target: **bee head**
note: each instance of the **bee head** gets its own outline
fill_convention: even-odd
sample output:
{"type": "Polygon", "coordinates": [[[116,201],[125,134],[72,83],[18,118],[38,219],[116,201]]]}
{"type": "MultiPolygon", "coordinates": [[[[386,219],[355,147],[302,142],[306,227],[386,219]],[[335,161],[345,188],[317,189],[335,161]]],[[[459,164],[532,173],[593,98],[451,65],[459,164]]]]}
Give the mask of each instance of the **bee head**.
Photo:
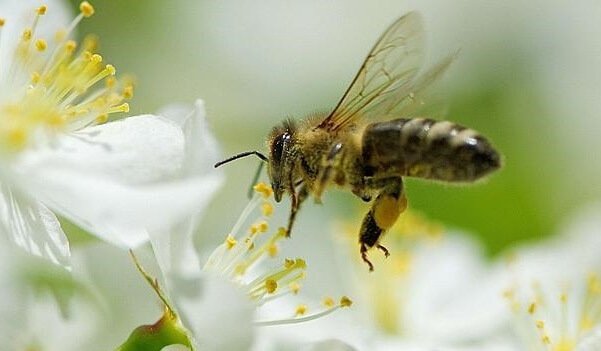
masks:
{"type": "Polygon", "coordinates": [[[294,164],[294,159],[291,150],[293,144],[295,128],[292,121],[285,121],[282,125],[275,127],[270,134],[268,139],[269,155],[268,171],[276,202],[280,202],[284,191],[290,187],[290,174],[293,170],[294,164]]]}

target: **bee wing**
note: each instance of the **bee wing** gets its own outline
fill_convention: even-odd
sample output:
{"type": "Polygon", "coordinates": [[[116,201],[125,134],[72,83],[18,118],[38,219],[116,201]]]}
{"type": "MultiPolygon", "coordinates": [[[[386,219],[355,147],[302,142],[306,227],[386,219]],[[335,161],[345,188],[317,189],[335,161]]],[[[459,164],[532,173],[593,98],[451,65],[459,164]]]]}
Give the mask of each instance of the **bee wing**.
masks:
{"type": "Polygon", "coordinates": [[[417,94],[438,77],[450,64],[450,60],[444,60],[422,75],[417,76],[423,61],[424,53],[424,34],[421,16],[415,12],[410,12],[393,23],[379,39],[365,60],[351,84],[333,111],[317,127],[332,130],[338,130],[352,124],[361,118],[369,119],[382,117],[407,110],[415,109],[420,100],[416,99],[417,94]]]}

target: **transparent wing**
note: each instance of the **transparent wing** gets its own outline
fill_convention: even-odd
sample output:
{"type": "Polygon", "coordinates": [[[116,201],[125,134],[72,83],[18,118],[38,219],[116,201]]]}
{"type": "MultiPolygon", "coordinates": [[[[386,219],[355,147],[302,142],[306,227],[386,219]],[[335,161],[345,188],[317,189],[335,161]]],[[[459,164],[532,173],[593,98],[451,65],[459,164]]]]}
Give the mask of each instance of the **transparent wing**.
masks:
{"type": "Polygon", "coordinates": [[[452,57],[444,60],[425,73],[418,76],[424,54],[424,40],[422,20],[418,13],[412,12],[403,16],[393,23],[379,39],[365,60],[353,81],[333,111],[317,127],[332,130],[338,130],[352,124],[361,118],[369,119],[382,117],[414,109],[422,102],[418,97],[422,90],[439,76],[450,64],[452,57]]]}

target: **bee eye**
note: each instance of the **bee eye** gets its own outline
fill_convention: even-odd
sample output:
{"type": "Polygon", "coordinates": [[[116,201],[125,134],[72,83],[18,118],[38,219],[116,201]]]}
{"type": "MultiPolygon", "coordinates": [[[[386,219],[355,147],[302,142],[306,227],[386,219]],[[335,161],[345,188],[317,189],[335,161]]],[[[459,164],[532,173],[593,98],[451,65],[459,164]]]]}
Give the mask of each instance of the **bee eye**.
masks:
{"type": "Polygon", "coordinates": [[[286,132],[274,138],[271,149],[272,161],[279,164],[282,159],[283,153],[284,155],[284,150],[286,147],[290,139],[290,134],[286,132]]]}

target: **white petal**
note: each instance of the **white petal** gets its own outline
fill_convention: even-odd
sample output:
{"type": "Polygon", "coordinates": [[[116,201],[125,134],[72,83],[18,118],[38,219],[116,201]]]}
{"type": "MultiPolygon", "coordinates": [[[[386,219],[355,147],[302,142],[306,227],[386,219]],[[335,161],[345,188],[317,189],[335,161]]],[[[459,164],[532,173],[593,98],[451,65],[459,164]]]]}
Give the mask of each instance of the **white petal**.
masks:
{"type": "MultiPolygon", "coordinates": [[[[160,266],[168,280],[170,275],[194,276],[200,273],[200,264],[197,253],[194,247],[193,236],[198,228],[198,224],[205,208],[209,203],[218,187],[207,190],[196,206],[196,213],[186,220],[169,229],[165,233],[151,232],[152,243],[160,266]]],[[[203,100],[197,100],[194,106],[172,105],[162,110],[171,120],[179,122],[184,131],[186,142],[186,158],[184,168],[184,174],[191,176],[214,172],[213,165],[217,160],[219,149],[216,141],[208,128],[203,100]]]]}
{"type": "Polygon", "coordinates": [[[468,237],[449,234],[445,236],[438,245],[420,250],[415,253],[412,273],[407,284],[408,294],[404,314],[406,325],[411,335],[426,340],[437,340],[458,341],[485,337],[504,325],[509,317],[506,302],[502,297],[505,282],[502,275],[489,270],[486,266],[476,243],[468,237]]]}
{"type": "Polygon", "coordinates": [[[596,351],[601,350],[601,327],[597,327],[586,334],[578,343],[575,350],[578,351],[596,351]]]}
{"type": "Polygon", "coordinates": [[[79,139],[65,136],[54,150],[36,150],[27,152],[13,168],[21,182],[20,187],[39,199],[49,207],[97,236],[114,244],[129,248],[148,240],[147,230],[163,230],[186,219],[206,203],[205,198],[216,189],[222,180],[216,175],[180,177],[184,148],[183,132],[174,122],[151,116],[131,117],[121,122],[110,123],[100,127],[90,128],[78,134],[79,139]]]}
{"type": "Polygon", "coordinates": [[[23,173],[34,174],[46,168],[58,168],[73,169],[89,177],[102,177],[123,184],[148,184],[180,175],[184,159],[185,140],[182,130],[177,124],[161,117],[150,115],[143,115],[84,129],[75,133],[64,135],[50,148],[42,148],[25,152],[20,158],[17,165],[23,173]]]}
{"type": "Polygon", "coordinates": [[[31,254],[46,258],[55,263],[69,268],[69,243],[56,217],[42,204],[29,198],[4,184],[0,184],[0,233],[31,254]]]}
{"type": "Polygon", "coordinates": [[[175,281],[171,297],[185,326],[193,332],[198,349],[207,351],[222,350],[249,350],[253,337],[253,325],[252,325],[254,309],[248,297],[234,284],[219,277],[204,275],[200,279],[175,281]]]}

